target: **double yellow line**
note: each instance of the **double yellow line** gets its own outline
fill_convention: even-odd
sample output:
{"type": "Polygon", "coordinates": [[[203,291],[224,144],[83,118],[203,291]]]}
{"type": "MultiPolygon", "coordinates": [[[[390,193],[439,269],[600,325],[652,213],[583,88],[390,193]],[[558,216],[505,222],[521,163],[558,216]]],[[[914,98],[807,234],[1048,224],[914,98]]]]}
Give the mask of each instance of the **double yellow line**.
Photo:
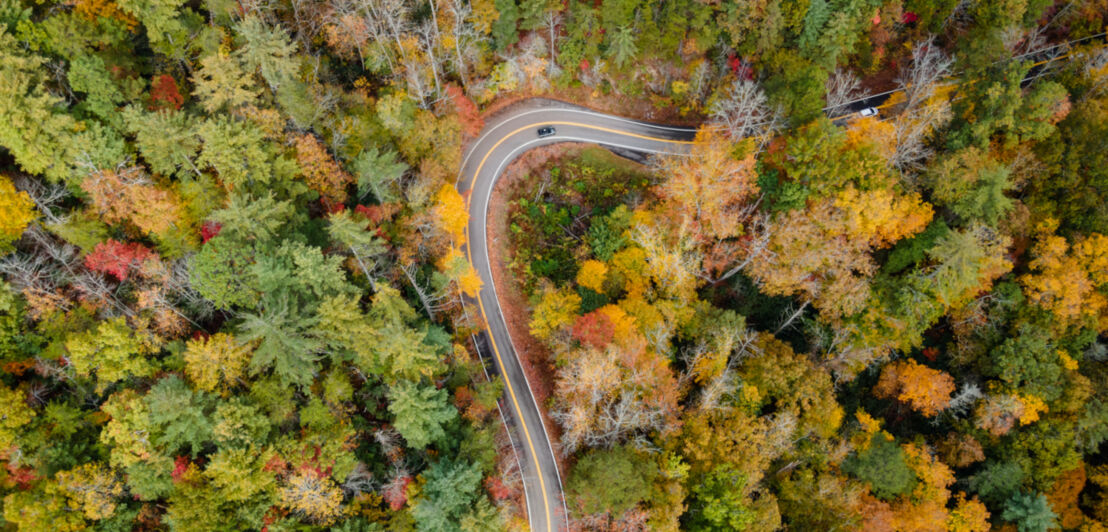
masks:
{"type": "MultiPolygon", "coordinates": [[[[487,315],[479,291],[476,296],[481,317],[486,324],[489,339],[509,393],[517,417],[523,427],[524,436],[535,466],[541,490],[547,530],[552,530],[550,505],[539,459],[536,453],[532,437],[522,413],[514,387],[506,375],[504,363],[488,321],[487,315]]],[[[542,121],[523,126],[505,135],[488,150],[478,165],[469,184],[469,196],[466,201],[467,214],[471,212],[471,204],[476,181],[489,157],[500,145],[513,136],[523,131],[549,125],[569,125],[611,133],[627,137],[674,144],[692,144],[693,141],[673,140],[637,134],[604,127],[566,121],[542,121]]],[[[466,254],[471,266],[473,266],[471,241],[466,243],[466,254]]],[[[467,218],[466,232],[468,236],[469,227],[467,218]]],[[[539,411],[539,423],[543,422],[539,411]]],[[[490,280],[493,275],[490,269],[490,280]]]]}

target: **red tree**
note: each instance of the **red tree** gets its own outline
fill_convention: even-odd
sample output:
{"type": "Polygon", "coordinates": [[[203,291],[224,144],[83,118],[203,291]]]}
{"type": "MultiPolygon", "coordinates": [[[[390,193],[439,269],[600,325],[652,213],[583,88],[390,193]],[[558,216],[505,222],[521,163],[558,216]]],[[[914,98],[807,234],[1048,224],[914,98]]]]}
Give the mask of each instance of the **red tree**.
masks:
{"type": "Polygon", "coordinates": [[[484,121],[480,116],[477,106],[468,96],[466,96],[462,89],[456,85],[451,84],[447,86],[446,90],[448,95],[454,104],[464,131],[468,136],[475,136],[479,134],[484,125],[484,121]]]}
{"type": "Polygon", "coordinates": [[[138,243],[123,243],[111,239],[105,242],[98,243],[92,252],[85,256],[85,266],[91,270],[110,275],[121,281],[125,281],[133,270],[139,267],[146,260],[155,255],[151,250],[138,243]]]}
{"type": "Polygon", "coordinates": [[[383,487],[382,498],[388,503],[391,510],[398,511],[407,503],[407,487],[413,480],[412,476],[404,474],[394,477],[390,482],[383,487]]]}
{"type": "Polygon", "coordinates": [[[485,486],[491,498],[495,501],[501,501],[509,498],[512,494],[512,490],[504,484],[500,477],[496,476],[487,476],[484,480],[485,486]]]}
{"type": "Polygon", "coordinates": [[[183,475],[187,472],[190,465],[189,457],[184,456],[177,456],[174,463],[174,468],[171,474],[171,478],[175,481],[179,481],[183,475]]]}
{"type": "Polygon", "coordinates": [[[175,79],[166,73],[155,78],[152,83],[150,93],[152,109],[168,109],[179,110],[184,101],[184,97],[180,94],[175,79]]]}
{"type": "Polygon", "coordinates": [[[219,234],[222,228],[220,223],[212,221],[207,221],[201,226],[200,231],[202,242],[205,243],[219,234]]]}
{"type": "Polygon", "coordinates": [[[577,318],[572,327],[572,336],[582,344],[598,348],[602,348],[613,340],[615,331],[614,325],[608,315],[599,311],[594,311],[577,318]]]}

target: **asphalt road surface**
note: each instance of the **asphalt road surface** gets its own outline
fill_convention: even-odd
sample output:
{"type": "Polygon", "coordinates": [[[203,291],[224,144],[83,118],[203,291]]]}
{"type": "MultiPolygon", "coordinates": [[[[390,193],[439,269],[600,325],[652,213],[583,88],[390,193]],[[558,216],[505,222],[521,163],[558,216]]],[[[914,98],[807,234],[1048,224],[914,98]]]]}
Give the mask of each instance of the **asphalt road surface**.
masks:
{"type": "MultiPolygon", "coordinates": [[[[489,201],[496,181],[508,164],[529,149],[561,142],[593,143],[626,157],[687,153],[696,129],[652,124],[601,113],[559,101],[536,98],[518,103],[489,121],[478,139],[467,152],[459,175],[458,190],[466,196],[469,217],[467,255],[484,283],[475,301],[486,327],[474,340],[484,361],[489,361],[505,382],[505,395],[500,404],[521,467],[529,521],[533,531],[567,530],[566,505],[554,455],[539,409],[520,364],[502,315],[492,278],[486,234],[489,201]],[[538,138],[537,129],[544,126],[554,126],[557,134],[543,139],[538,138]]],[[[1038,78],[1049,63],[1069,58],[1068,46],[1103,37],[1102,33],[1048,49],[1043,53],[1048,57],[1035,63],[1021,85],[1038,78]]],[[[846,107],[848,114],[837,118],[842,123],[864,108],[874,107],[880,111],[892,105],[892,90],[850,102],[846,107]]]]}
{"type": "Polygon", "coordinates": [[[500,405],[521,466],[529,522],[533,531],[567,530],[566,506],[556,460],[539,409],[520,364],[499,305],[492,277],[486,232],[491,193],[497,180],[508,165],[527,150],[550,144],[565,142],[591,143],[607,147],[623,154],[678,154],[687,152],[696,131],[691,128],[657,125],[604,114],[562,102],[535,98],[519,103],[489,120],[477,141],[470,148],[463,163],[457,189],[466,197],[469,220],[466,253],[481,278],[483,285],[475,302],[486,327],[475,339],[478,350],[504,380],[505,392],[500,405]],[[538,138],[537,129],[544,126],[554,126],[557,134],[543,139],[538,138]]]}

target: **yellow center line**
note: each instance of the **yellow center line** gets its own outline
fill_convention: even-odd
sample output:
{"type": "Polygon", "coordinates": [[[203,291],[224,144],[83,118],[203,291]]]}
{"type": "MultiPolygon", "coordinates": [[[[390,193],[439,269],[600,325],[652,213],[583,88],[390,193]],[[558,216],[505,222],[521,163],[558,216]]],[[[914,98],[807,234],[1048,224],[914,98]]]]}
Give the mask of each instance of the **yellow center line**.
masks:
{"type": "MultiPolygon", "coordinates": [[[[506,140],[519,132],[542,125],[571,125],[631,137],[654,141],[678,144],[693,144],[693,141],[672,140],[626,132],[614,129],[573,122],[559,121],[543,121],[524,126],[513,131],[504,136],[489,149],[479,164],[470,183],[469,196],[466,201],[466,211],[469,212],[476,180],[491,154],[506,140]]],[[[524,433],[534,464],[539,481],[547,530],[552,530],[548,496],[540,465],[529,430],[525,421],[512,383],[504,375],[504,380],[520,423],[523,427],[524,433]]],[[[479,306],[481,317],[485,321],[489,339],[498,363],[503,373],[505,367],[494,336],[488,324],[488,320],[479,291],[476,298],[479,306]]],[[[471,247],[467,242],[466,249],[467,260],[473,265],[471,247]]],[[[468,234],[468,218],[465,230],[468,234]]],[[[541,423],[541,413],[539,413],[541,423]]]]}

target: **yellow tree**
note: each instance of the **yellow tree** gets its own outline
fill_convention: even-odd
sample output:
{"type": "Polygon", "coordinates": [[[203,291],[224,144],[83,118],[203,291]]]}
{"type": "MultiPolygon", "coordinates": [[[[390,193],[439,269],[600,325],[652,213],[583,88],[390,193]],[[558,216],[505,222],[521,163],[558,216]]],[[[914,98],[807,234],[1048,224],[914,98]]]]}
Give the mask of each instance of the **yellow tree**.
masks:
{"type": "Polygon", "coordinates": [[[436,195],[434,213],[441,226],[453,239],[456,246],[460,246],[466,242],[466,229],[468,222],[468,216],[465,203],[460,193],[452,186],[444,183],[436,195]]]}
{"type": "Polygon", "coordinates": [[[968,500],[960,492],[956,498],[956,507],[950,511],[946,525],[949,532],[986,532],[991,529],[989,521],[990,513],[982,502],[978,500],[976,496],[968,500]]]}
{"type": "Polygon", "coordinates": [[[118,476],[107,467],[100,463],[88,463],[68,471],[59,472],[56,477],[57,485],[69,501],[69,507],[81,511],[88,520],[102,520],[113,516],[117,507],[116,500],[123,495],[123,484],[118,476]]]}
{"type": "Polygon", "coordinates": [[[903,238],[922,231],[932,219],[933,213],[931,206],[923,202],[918,194],[898,195],[887,189],[879,189],[868,191],[859,191],[853,187],[847,187],[834,200],[835,207],[840,211],[841,232],[848,238],[861,240],[876,248],[884,248],[903,238]]]}
{"type": "Polygon", "coordinates": [[[947,373],[924,366],[911,359],[888,363],[883,369],[874,391],[875,396],[886,398],[894,398],[906,404],[913,409],[928,417],[934,416],[948,405],[951,399],[951,394],[955,389],[954,379],[947,373]]]}
{"type": "Polygon", "coordinates": [[[1029,265],[1032,272],[1019,278],[1030,301],[1052,313],[1063,327],[1089,319],[1095,320],[1100,330],[1108,329],[1108,299],[1097,289],[1108,283],[1108,237],[1098,234],[1092,234],[1071,246],[1063,237],[1044,231],[1032,249],[1033,259],[1029,265]]]}
{"type": "Polygon", "coordinates": [[[20,236],[36,215],[33,202],[27,194],[16,190],[8,176],[0,175],[0,252],[20,236]]]}
{"type": "Polygon", "coordinates": [[[898,195],[883,189],[860,191],[851,186],[846,188],[834,197],[822,199],[801,210],[793,210],[778,216],[770,223],[770,237],[765,251],[750,258],[749,271],[767,293],[775,295],[801,294],[821,311],[828,320],[853,314],[863,309],[869,296],[868,280],[876,270],[876,264],[869,253],[875,249],[886,247],[900,239],[921,231],[931,220],[933,213],[929,205],[921,202],[917,195],[898,195]]]}
{"type": "Polygon", "coordinates": [[[16,441],[20,428],[31,421],[35,413],[26,403],[25,397],[22,391],[9,389],[5,386],[0,385],[0,451],[9,449],[16,441]]]}
{"type": "Polygon", "coordinates": [[[304,468],[287,479],[279,490],[282,505],[312,522],[321,525],[332,524],[341,513],[342,491],[330,477],[319,474],[311,468],[304,468]]]}
{"type": "Polygon", "coordinates": [[[562,443],[571,453],[583,446],[613,445],[632,435],[656,431],[664,434],[674,429],[677,423],[679,388],[668,360],[648,349],[641,335],[633,334],[616,344],[609,344],[602,348],[590,347],[569,352],[560,361],[566,364],[559,372],[555,385],[554,397],[556,405],[552,415],[564,428],[562,443]]]}
{"type": "Polygon", "coordinates": [[[453,247],[439,260],[439,268],[448,278],[457,283],[458,286],[465,295],[472,297],[476,296],[482,285],[482,281],[476,271],[457,247],[453,247]]]}
{"type": "Polygon", "coordinates": [[[577,283],[581,286],[599,293],[603,293],[603,286],[608,270],[607,266],[602,262],[595,260],[587,260],[581,266],[576,277],[577,283]]]}
{"type": "Polygon", "coordinates": [[[185,373],[198,389],[211,392],[219,391],[225,395],[229,394],[231,389],[236,386],[245,375],[247,366],[250,360],[252,350],[249,345],[240,345],[232,335],[224,333],[217,333],[206,338],[189,340],[184,353],[185,373]]]}
{"type": "Polygon", "coordinates": [[[543,289],[540,300],[533,310],[530,326],[530,333],[537,338],[544,340],[548,340],[557,332],[571,323],[578,312],[581,304],[581,297],[575,292],[565,289],[558,289],[548,286],[543,289]]]}

